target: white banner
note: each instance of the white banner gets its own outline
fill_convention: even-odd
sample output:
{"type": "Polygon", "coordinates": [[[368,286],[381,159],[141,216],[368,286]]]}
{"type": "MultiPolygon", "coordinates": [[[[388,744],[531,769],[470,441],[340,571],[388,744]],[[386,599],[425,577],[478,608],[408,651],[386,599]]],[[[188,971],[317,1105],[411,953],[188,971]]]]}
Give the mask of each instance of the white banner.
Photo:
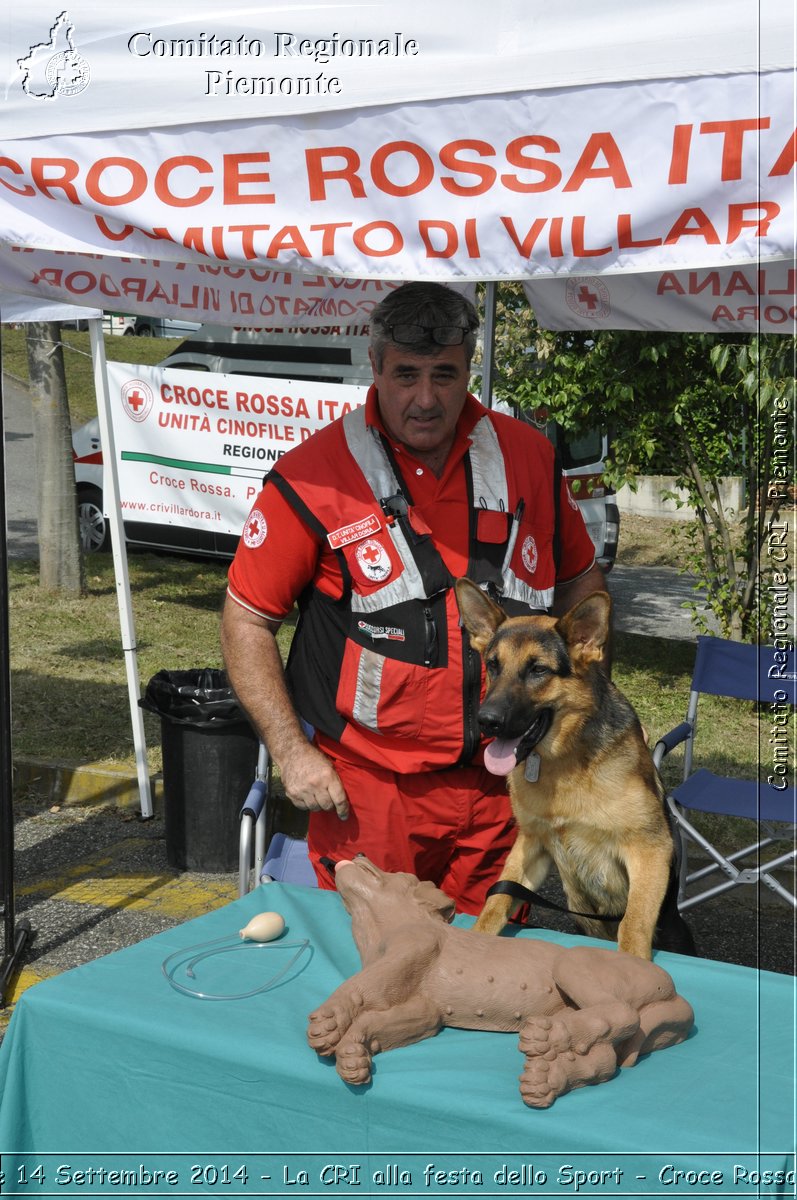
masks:
{"type": "Polygon", "coordinates": [[[575,276],[568,279],[524,283],[524,289],[540,325],[552,329],[619,329],[687,332],[794,333],[797,323],[797,270],[794,261],[770,263],[766,265],[676,272],[668,271],[643,275],[575,276]]]}
{"type": "Polygon", "coordinates": [[[111,418],[118,463],[121,510],[123,520],[208,530],[213,533],[239,535],[264,476],[281,455],[339,416],[364,403],[367,387],[254,376],[221,375],[108,362],[107,366],[111,397],[111,418]]]}
{"type": "MultiPolygon", "coordinates": [[[[107,311],[176,318],[229,326],[294,329],[310,322],[344,323],[350,326],[367,325],[371,310],[399,283],[395,281],[342,279],[313,273],[302,274],[263,267],[253,268],[212,263],[181,263],[63,253],[0,244],[0,292],[12,291],[71,304],[93,304],[107,311]]],[[[475,295],[474,285],[462,285],[459,289],[475,295]]]]}
{"type": "Polygon", "coordinates": [[[386,280],[416,277],[450,280],[555,277],[721,268],[793,257],[795,148],[792,71],[783,71],[483,96],[256,121],[222,122],[190,128],[6,141],[0,156],[0,241],[64,251],[386,280]]]}

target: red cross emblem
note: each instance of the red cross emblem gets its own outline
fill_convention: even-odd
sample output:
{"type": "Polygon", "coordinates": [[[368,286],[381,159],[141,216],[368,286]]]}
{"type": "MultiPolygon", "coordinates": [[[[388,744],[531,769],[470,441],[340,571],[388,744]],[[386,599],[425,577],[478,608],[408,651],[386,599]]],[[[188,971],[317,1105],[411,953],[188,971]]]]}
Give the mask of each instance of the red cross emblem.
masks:
{"type": "Polygon", "coordinates": [[[243,534],[243,539],[244,543],[248,548],[255,549],[261,545],[265,540],[268,532],[267,523],[262,513],[255,508],[250,514],[244,527],[243,534]]]}
{"type": "Polygon", "coordinates": [[[591,311],[597,307],[599,302],[598,297],[595,293],[583,285],[578,292],[578,300],[583,304],[591,311]]]}
{"type": "Polygon", "coordinates": [[[565,297],[568,307],[580,317],[589,317],[596,321],[604,320],[611,314],[611,300],[609,290],[607,286],[600,277],[577,277],[573,276],[566,281],[565,292],[565,297]]]}
{"type": "Polygon", "coordinates": [[[154,398],[151,388],[141,380],[132,380],[125,383],[121,390],[121,397],[126,413],[134,422],[141,423],[146,419],[152,409],[154,398]]]}
{"type": "Polygon", "coordinates": [[[392,574],[393,566],[389,555],[385,547],[379,542],[374,539],[367,539],[359,545],[356,551],[356,558],[363,573],[370,582],[381,582],[385,580],[392,574]]]}

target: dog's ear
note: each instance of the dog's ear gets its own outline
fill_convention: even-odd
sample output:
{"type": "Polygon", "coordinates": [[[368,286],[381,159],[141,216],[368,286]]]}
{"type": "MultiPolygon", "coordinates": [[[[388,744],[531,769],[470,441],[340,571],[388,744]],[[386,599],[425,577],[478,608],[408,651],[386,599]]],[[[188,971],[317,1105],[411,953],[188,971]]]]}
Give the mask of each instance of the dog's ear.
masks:
{"type": "Polygon", "coordinates": [[[581,600],[557,622],[556,628],[565,641],[574,662],[588,663],[602,660],[610,632],[611,598],[607,592],[595,592],[581,600]]]}
{"type": "Polygon", "coordinates": [[[463,624],[469,635],[473,649],[480,653],[486,648],[500,624],[506,619],[506,615],[501,608],[488,597],[477,585],[467,578],[461,578],[456,581],[455,588],[456,597],[463,624]]]}
{"type": "Polygon", "coordinates": [[[414,892],[414,898],[420,907],[446,924],[450,924],[456,915],[456,907],[453,901],[444,893],[429,881],[419,882],[414,892]]]}

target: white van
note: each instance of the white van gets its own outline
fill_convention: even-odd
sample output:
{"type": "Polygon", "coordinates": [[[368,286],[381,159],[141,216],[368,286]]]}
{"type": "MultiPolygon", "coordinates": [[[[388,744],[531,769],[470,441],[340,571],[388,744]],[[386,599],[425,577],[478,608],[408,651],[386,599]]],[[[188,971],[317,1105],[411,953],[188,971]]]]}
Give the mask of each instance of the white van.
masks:
{"type": "Polygon", "coordinates": [[[135,332],[135,326],[136,318],[127,314],[112,312],[104,312],[102,320],[103,332],[107,335],[132,336],[135,332]]]}
{"type": "Polygon", "coordinates": [[[603,473],[609,449],[609,436],[605,429],[593,429],[578,437],[569,434],[555,421],[551,419],[546,408],[540,407],[534,410],[521,409],[517,406],[497,400],[496,408],[532,425],[546,435],[558,451],[564,475],[571,495],[580,508],[590,537],[595,547],[596,559],[605,571],[611,570],[616,558],[619,537],[620,517],[613,490],[606,483],[603,473]]]}
{"type": "Polygon", "coordinates": [[[613,490],[607,485],[603,475],[604,466],[609,446],[608,433],[604,430],[592,430],[578,438],[572,437],[555,422],[548,421],[545,430],[546,434],[558,449],[562,464],[562,470],[571,494],[578,504],[596,551],[596,559],[606,572],[612,569],[616,557],[619,538],[620,515],[613,490]]]}
{"type": "Polygon", "coordinates": [[[309,326],[292,331],[267,328],[253,329],[203,325],[160,362],[163,367],[236,375],[262,375],[341,383],[370,385],[372,378],[368,356],[369,327],[365,325],[342,326],[331,324],[309,326]]]}
{"type": "Polygon", "coordinates": [[[132,332],[138,336],[169,338],[183,338],[201,329],[201,324],[181,319],[152,317],[139,315],[134,320],[132,332]]]}

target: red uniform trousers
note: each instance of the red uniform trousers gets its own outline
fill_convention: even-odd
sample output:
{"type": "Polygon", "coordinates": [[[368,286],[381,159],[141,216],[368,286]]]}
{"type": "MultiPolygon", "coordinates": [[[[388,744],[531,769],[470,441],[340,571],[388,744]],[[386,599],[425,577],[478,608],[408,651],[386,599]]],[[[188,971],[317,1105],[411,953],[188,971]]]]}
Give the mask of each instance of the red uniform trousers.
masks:
{"type": "Polygon", "coordinates": [[[497,880],[516,833],[504,779],[491,774],[481,766],[402,774],[367,765],[359,766],[332,759],[351,803],[349,819],[343,822],[334,812],[310,813],[308,840],[310,856],[321,888],[334,889],[334,877],[319,861],[324,856],[336,862],[363,853],[383,870],[409,872],[434,883],[455,903],[458,911],[475,915],[481,911],[488,888],[497,880]]]}

